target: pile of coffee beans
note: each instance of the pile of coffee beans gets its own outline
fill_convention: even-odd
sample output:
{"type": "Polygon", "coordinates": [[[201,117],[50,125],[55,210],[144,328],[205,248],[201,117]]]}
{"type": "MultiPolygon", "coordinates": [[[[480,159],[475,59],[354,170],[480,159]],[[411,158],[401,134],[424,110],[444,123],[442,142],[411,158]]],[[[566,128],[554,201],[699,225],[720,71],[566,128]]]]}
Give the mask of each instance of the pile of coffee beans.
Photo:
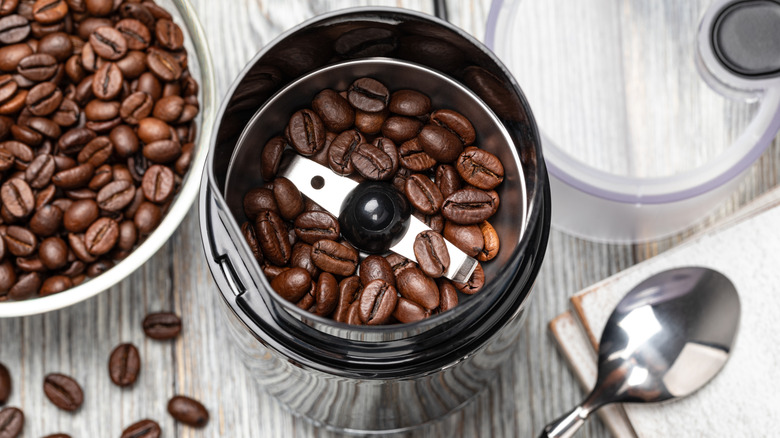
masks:
{"type": "MultiPolygon", "coordinates": [[[[76,411],[83,405],[84,393],[78,382],[70,376],[58,373],[52,373],[45,376],[43,384],[44,395],[58,408],[67,411],[76,411]]],[[[112,382],[119,387],[127,387],[134,384],[140,372],[141,362],[139,351],[133,344],[125,343],[118,346],[110,353],[108,364],[108,373],[112,382]]],[[[209,421],[209,411],[197,400],[177,394],[167,404],[168,413],[177,421],[194,427],[204,427],[209,421]]],[[[148,314],[141,325],[145,333],[151,339],[162,340],[174,339],[181,331],[181,319],[175,314],[168,312],[148,314]]],[[[24,414],[19,408],[7,407],[0,410],[0,438],[14,438],[20,436],[24,426],[25,418],[24,414]]],[[[158,423],[149,419],[145,419],[128,426],[122,433],[121,438],[160,438],[161,429],[158,423]]],[[[6,366],[0,362],[0,408],[6,403],[11,394],[12,382],[10,374],[6,366]]],[[[43,438],[70,438],[69,434],[60,433],[49,435],[43,438]]]]}
{"type": "Polygon", "coordinates": [[[198,83],[189,73],[183,33],[170,14],[151,0],[13,0],[0,2],[0,197],[0,302],[56,294],[110,269],[115,262],[125,257],[159,225],[174,197],[192,160],[196,116],[199,112],[198,83]]]}
{"type": "Polygon", "coordinates": [[[470,121],[459,112],[449,109],[433,109],[431,99],[421,91],[405,89],[392,92],[378,80],[367,77],[355,80],[344,92],[325,88],[314,97],[310,108],[299,110],[291,116],[283,134],[268,141],[261,152],[260,170],[265,184],[246,193],[242,204],[248,220],[241,227],[244,236],[273,289],[285,299],[308,311],[341,322],[358,325],[372,325],[414,322],[457,306],[459,293],[474,294],[480,290],[485,280],[481,264],[466,283],[454,283],[443,277],[449,267],[450,259],[444,239],[481,262],[492,260],[499,252],[499,237],[488,221],[499,207],[499,197],[495,189],[504,179],[504,167],[495,155],[474,145],[477,135],[470,121]],[[293,151],[356,181],[386,181],[406,197],[414,212],[432,230],[416,235],[414,247],[416,263],[394,253],[361,257],[360,253],[342,237],[338,219],[301,194],[291,181],[277,175],[285,151],[293,151]]]}

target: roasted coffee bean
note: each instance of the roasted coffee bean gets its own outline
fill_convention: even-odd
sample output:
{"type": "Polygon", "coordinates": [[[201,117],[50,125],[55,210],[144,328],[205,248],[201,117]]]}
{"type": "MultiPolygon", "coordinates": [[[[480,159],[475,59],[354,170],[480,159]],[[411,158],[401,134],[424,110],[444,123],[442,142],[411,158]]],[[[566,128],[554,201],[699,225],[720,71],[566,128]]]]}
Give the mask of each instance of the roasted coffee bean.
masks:
{"type": "Polygon", "coordinates": [[[416,137],[423,127],[423,123],[420,121],[414,118],[399,116],[391,116],[385,120],[381,129],[382,135],[397,143],[401,143],[416,137]]]}
{"type": "Polygon", "coordinates": [[[73,283],[71,279],[64,275],[56,275],[50,277],[43,281],[40,290],[39,295],[42,297],[59,293],[73,287],[73,283]]]}
{"type": "Polygon", "coordinates": [[[449,267],[450,261],[449,253],[445,243],[444,239],[440,234],[433,231],[425,231],[417,235],[414,242],[413,249],[419,267],[428,277],[437,278],[443,276],[447,271],[449,267]]]}
{"type": "Polygon", "coordinates": [[[35,199],[32,191],[29,185],[22,179],[15,178],[5,182],[0,188],[0,198],[4,206],[13,217],[20,218],[24,218],[33,212],[35,205],[35,199]]]}
{"type": "Polygon", "coordinates": [[[439,304],[439,296],[438,289],[433,279],[427,276],[423,271],[416,267],[410,267],[396,274],[396,283],[399,291],[402,296],[420,305],[429,310],[435,309],[439,304]]]}
{"type": "Polygon", "coordinates": [[[286,225],[278,214],[272,211],[266,210],[262,210],[257,216],[255,220],[255,229],[264,255],[270,262],[280,266],[287,264],[290,258],[291,252],[291,245],[288,236],[286,225]]]}
{"type": "Polygon", "coordinates": [[[356,276],[351,276],[342,280],[339,284],[339,293],[337,305],[331,317],[336,321],[346,323],[347,321],[347,314],[353,302],[355,302],[359,296],[362,290],[361,284],[359,278],[356,276]]]}
{"type": "Polygon", "coordinates": [[[422,128],[418,137],[419,143],[427,154],[436,160],[443,163],[449,163],[456,160],[463,150],[463,145],[459,138],[446,129],[434,124],[429,124],[422,128]]]}
{"type": "Polygon", "coordinates": [[[329,240],[321,240],[313,244],[312,249],[312,259],[317,267],[324,271],[333,273],[334,275],[347,276],[352,275],[356,270],[359,260],[359,253],[354,249],[337,242],[329,240]]]}
{"type": "Polygon", "coordinates": [[[324,147],[325,141],[325,130],[323,122],[314,111],[307,109],[302,109],[293,114],[289,121],[286,131],[286,135],[292,147],[300,154],[306,156],[310,156],[314,154],[324,147]]]}
{"type": "Polygon", "coordinates": [[[180,80],[182,73],[182,68],[178,61],[169,53],[160,49],[150,48],[147,53],[147,66],[152,73],[164,81],[168,82],[180,80]]]}
{"type": "Polygon", "coordinates": [[[62,127],[68,127],[73,125],[78,121],[80,112],[78,105],[72,100],[68,98],[65,98],[56,112],[51,116],[51,120],[62,127]]]}
{"type": "Polygon", "coordinates": [[[30,220],[29,225],[31,231],[40,236],[50,236],[57,232],[62,223],[63,217],[63,212],[58,207],[51,205],[45,205],[37,210],[30,220]]]}
{"type": "Polygon", "coordinates": [[[56,111],[59,107],[63,99],[62,91],[52,82],[44,82],[32,87],[26,97],[25,102],[31,113],[37,116],[46,116],[56,111]]]}
{"type": "Polygon", "coordinates": [[[270,282],[277,276],[282,273],[290,269],[289,267],[281,267],[266,263],[262,268],[264,274],[270,282]]]}
{"type": "Polygon", "coordinates": [[[52,55],[41,53],[36,53],[28,56],[21,60],[18,65],[17,70],[21,75],[30,80],[36,82],[40,82],[48,80],[53,77],[56,72],[58,66],[57,59],[52,55]]]}
{"type": "Polygon", "coordinates": [[[133,50],[144,50],[151,44],[151,36],[150,29],[145,24],[138,20],[133,18],[125,18],[116,23],[115,29],[121,33],[125,38],[128,49],[133,50]]]}
{"type": "Polygon", "coordinates": [[[159,438],[161,435],[161,429],[158,423],[152,420],[144,419],[129,426],[122,432],[121,438],[159,438]]]}
{"type": "Polygon", "coordinates": [[[451,281],[445,278],[436,279],[440,295],[440,304],[437,310],[440,313],[452,309],[458,305],[458,296],[457,289],[453,285],[451,281]]]}
{"type": "Polygon", "coordinates": [[[0,18],[0,43],[7,45],[17,43],[24,40],[30,33],[30,28],[29,21],[23,16],[14,14],[0,18]]]}
{"type": "Polygon", "coordinates": [[[15,160],[14,154],[7,150],[0,145],[0,171],[5,171],[9,169],[14,166],[15,160]]]}
{"type": "Polygon", "coordinates": [[[120,107],[120,103],[115,101],[110,101],[92,100],[85,107],[84,111],[87,121],[105,121],[114,119],[119,116],[120,107]]]}
{"type": "Polygon", "coordinates": [[[99,167],[107,161],[113,155],[113,145],[109,137],[105,136],[100,136],[91,141],[81,150],[77,156],[77,161],[80,163],[89,163],[95,168],[99,167]]]}
{"type": "MultiPolygon", "coordinates": [[[[147,235],[156,229],[162,220],[163,213],[159,206],[150,202],[145,201],[140,203],[133,217],[136,228],[141,235],[147,235]]],[[[142,193],[141,189],[136,192],[142,193]]]]}
{"type": "Polygon", "coordinates": [[[424,94],[414,90],[405,89],[396,91],[392,93],[389,104],[389,110],[394,113],[399,115],[416,117],[423,116],[429,113],[431,109],[431,101],[429,97],[424,94]]]}
{"type": "Polygon", "coordinates": [[[436,214],[440,209],[444,201],[443,197],[437,186],[427,176],[420,174],[413,174],[406,180],[405,193],[410,203],[418,210],[422,213],[428,215],[436,214]]]}
{"type": "Polygon", "coordinates": [[[46,271],[46,268],[43,264],[38,256],[33,256],[29,257],[17,257],[15,261],[16,267],[25,273],[30,272],[36,272],[40,273],[46,271]]]}
{"type": "Polygon", "coordinates": [[[90,225],[85,234],[85,244],[89,253],[98,256],[108,253],[113,248],[117,241],[119,236],[119,226],[115,220],[107,217],[103,217],[98,219],[90,225]]]}
{"type": "Polygon", "coordinates": [[[467,147],[458,158],[457,163],[457,169],[462,178],[468,183],[481,189],[490,190],[494,188],[504,180],[504,169],[498,157],[484,150],[474,147],[467,147]]]}
{"type": "Polygon", "coordinates": [[[138,350],[133,344],[125,343],[117,346],[112,352],[109,358],[108,368],[111,380],[116,386],[124,387],[132,385],[137,379],[141,366],[140,356],[138,350]]]}
{"type": "Polygon", "coordinates": [[[154,106],[153,96],[143,91],[140,90],[133,93],[123,100],[120,109],[120,115],[125,122],[132,125],[137,124],[146,118],[152,113],[154,106]]]}
{"type": "Polygon", "coordinates": [[[304,211],[304,203],[303,198],[300,192],[292,182],[286,178],[281,177],[274,179],[274,186],[273,191],[276,202],[279,208],[280,215],[287,220],[293,220],[304,211]]]}
{"type": "Polygon", "coordinates": [[[355,126],[362,134],[371,135],[378,134],[381,130],[384,123],[390,114],[387,110],[374,113],[357,110],[355,114],[355,126]]]}
{"type": "Polygon", "coordinates": [[[0,144],[1,147],[13,155],[16,169],[24,171],[34,158],[34,152],[30,147],[20,142],[11,140],[0,144]]]}
{"type": "MultiPolygon", "coordinates": [[[[33,53],[33,51],[28,44],[22,43],[18,44],[6,45],[4,42],[3,47],[0,47],[0,69],[7,72],[16,70],[20,60],[33,53]]],[[[0,25],[0,33],[2,33],[2,25],[0,25]]]]}
{"type": "Polygon", "coordinates": [[[312,103],[313,110],[317,113],[328,130],[334,132],[341,132],[350,128],[355,123],[355,111],[350,105],[348,101],[332,89],[325,89],[316,95],[312,103]]]}
{"type": "Polygon", "coordinates": [[[38,23],[47,24],[56,23],[63,19],[68,12],[68,6],[64,0],[37,0],[33,6],[32,13],[33,13],[33,17],[38,23]]]}
{"type": "Polygon", "coordinates": [[[360,312],[360,300],[356,299],[350,306],[348,310],[345,318],[345,322],[350,325],[363,325],[363,323],[359,316],[360,312]]]}
{"type": "Polygon", "coordinates": [[[179,422],[196,427],[203,427],[208,423],[209,417],[208,411],[200,402],[188,397],[179,395],[172,398],[169,402],[167,408],[170,415],[179,422]]]}
{"type": "MultiPolygon", "coordinates": [[[[11,75],[2,75],[0,78],[0,102],[3,102],[15,95],[18,88],[18,84],[11,75]]],[[[13,123],[12,119],[7,119],[9,124],[13,123]]],[[[26,59],[34,55],[29,55],[26,59]]]]}
{"type": "Polygon", "coordinates": [[[470,121],[463,115],[455,111],[447,109],[441,109],[431,113],[430,120],[433,123],[446,129],[456,135],[464,146],[469,146],[476,140],[476,133],[470,121]]]}
{"type": "Polygon", "coordinates": [[[481,190],[470,188],[464,188],[454,193],[445,199],[442,209],[442,213],[446,219],[459,224],[478,224],[486,220],[495,212],[493,198],[487,193],[481,190]]]}
{"type": "Polygon", "coordinates": [[[339,287],[338,282],[334,276],[328,272],[324,272],[319,275],[315,290],[315,303],[314,313],[321,316],[328,316],[334,311],[338,303],[339,293],[339,287]]]}
{"type": "Polygon", "coordinates": [[[136,189],[132,182],[125,180],[120,180],[109,183],[99,190],[96,199],[97,204],[101,209],[112,212],[118,212],[122,210],[131,203],[136,193],[136,189]]]}
{"type": "Polygon", "coordinates": [[[279,208],[276,202],[276,199],[272,191],[266,188],[258,188],[250,190],[244,197],[243,204],[244,212],[250,220],[254,220],[261,211],[268,210],[278,213],[279,212],[279,208]]]}
{"type": "Polygon", "coordinates": [[[155,105],[153,111],[153,116],[165,122],[172,123],[177,121],[181,117],[185,104],[183,98],[178,95],[172,95],[161,98],[155,105]]]}
{"type": "Polygon", "coordinates": [[[462,186],[462,181],[457,171],[453,166],[446,164],[441,164],[436,167],[435,177],[435,181],[443,197],[447,198],[453,193],[459,190],[462,186]]]}
{"type": "Polygon", "coordinates": [[[111,100],[118,96],[122,90],[122,86],[124,79],[122,72],[113,62],[107,62],[101,66],[96,70],[92,84],[92,91],[97,98],[105,100],[111,100]]]}
{"type": "Polygon", "coordinates": [[[137,230],[133,222],[128,220],[126,220],[119,224],[119,237],[117,242],[117,246],[120,250],[125,251],[130,251],[134,247],[137,240],[137,230]]]}
{"type": "Polygon", "coordinates": [[[464,283],[453,282],[453,285],[460,291],[466,294],[472,295],[480,291],[484,285],[485,281],[485,276],[484,271],[481,264],[477,264],[477,267],[472,275],[468,281],[464,283]]]}
{"type": "Polygon", "coordinates": [[[182,151],[181,144],[173,140],[159,140],[146,144],[143,148],[143,156],[155,163],[164,164],[174,162],[181,155],[182,151]]]}
{"type": "MultiPolygon", "coordinates": [[[[262,251],[258,242],[254,227],[250,222],[244,222],[241,227],[242,233],[255,259],[261,264],[264,262],[262,251]]],[[[292,257],[293,259],[293,264],[295,263],[296,249],[297,248],[293,247],[292,257]]],[[[121,227],[120,229],[120,240],[121,238],[121,227]]]]}
{"type": "Polygon", "coordinates": [[[396,290],[393,286],[381,279],[376,279],[366,285],[361,295],[360,302],[359,315],[362,322],[367,325],[376,325],[385,324],[391,317],[396,306],[398,298],[396,290]]]}
{"type": "Polygon", "coordinates": [[[7,227],[6,231],[3,237],[5,241],[5,245],[8,251],[15,256],[20,257],[25,257],[34,253],[37,248],[38,241],[34,233],[32,233],[29,229],[14,225],[12,225],[7,227]]]}
{"type": "MultiPolygon", "coordinates": [[[[27,122],[28,128],[50,139],[58,139],[61,135],[61,129],[55,122],[47,118],[31,117],[27,122]]],[[[40,154],[41,150],[39,149],[38,153],[40,154]]]]}
{"type": "Polygon", "coordinates": [[[17,140],[27,145],[35,147],[40,146],[43,141],[43,136],[39,133],[25,126],[13,125],[11,128],[11,132],[15,140],[17,140]]]}
{"type": "Polygon", "coordinates": [[[71,38],[65,32],[54,32],[41,38],[38,45],[37,53],[46,54],[53,56],[57,62],[64,62],[69,59],[73,52],[74,48],[71,38]]]}
{"type": "Polygon", "coordinates": [[[388,104],[390,93],[386,86],[374,78],[359,78],[350,85],[347,97],[350,104],[357,109],[367,112],[378,112],[384,110],[388,104]]]}
{"type": "Polygon", "coordinates": [[[401,144],[399,151],[399,159],[402,166],[414,172],[421,172],[429,169],[436,165],[436,161],[423,150],[416,137],[401,144]]]}
{"type": "Polygon", "coordinates": [[[360,262],[359,276],[361,284],[365,287],[369,283],[374,280],[379,279],[383,280],[393,287],[396,286],[395,276],[392,268],[388,262],[384,257],[376,255],[370,255],[360,262]]]}
{"type": "Polygon", "coordinates": [[[54,236],[45,239],[40,243],[38,251],[38,256],[45,267],[50,270],[56,270],[64,267],[67,263],[68,251],[68,247],[64,240],[59,237],[54,236]]]}
{"type": "Polygon", "coordinates": [[[62,374],[53,373],[55,374],[49,374],[45,377],[43,385],[44,393],[51,402],[61,409],[68,411],[75,411],[83,404],[83,393],[79,384],[72,378],[62,374]]]}
{"type": "Polygon", "coordinates": [[[312,246],[303,242],[296,242],[292,248],[292,253],[290,263],[291,267],[300,267],[306,269],[310,274],[312,278],[317,278],[320,272],[312,260],[311,253],[312,246]]]}
{"type": "Polygon", "coordinates": [[[160,140],[166,140],[171,139],[171,129],[169,125],[162,120],[152,117],[148,117],[139,121],[137,129],[137,134],[140,140],[146,143],[151,143],[160,140]]]}
{"type": "Polygon", "coordinates": [[[372,180],[386,180],[392,177],[393,162],[385,152],[377,147],[367,143],[361,143],[351,155],[351,159],[354,169],[361,175],[367,179],[372,180]]]}
{"type": "MultiPolygon", "coordinates": [[[[94,98],[93,88],[94,78],[96,77],[92,74],[83,79],[76,86],[74,94],[70,98],[80,105],[85,105],[90,99],[94,98]]],[[[93,68],[89,73],[93,73],[98,68],[93,68]]]]}
{"type": "Polygon", "coordinates": [[[0,16],[5,16],[15,12],[19,2],[19,0],[2,0],[0,3],[0,16]]]}
{"type": "MultiPolygon", "coordinates": [[[[0,363],[0,406],[5,405],[10,395],[12,388],[12,382],[9,371],[4,364],[0,363]]],[[[0,424],[2,424],[1,420],[0,424]]]]}
{"type": "MultiPolygon", "coordinates": [[[[151,165],[144,175],[142,183],[142,189],[147,200],[160,204],[166,202],[172,195],[175,189],[175,179],[173,171],[167,167],[159,165],[151,165]]],[[[302,200],[301,207],[302,209],[302,200]]]]}
{"type": "Polygon", "coordinates": [[[337,219],[329,213],[322,211],[305,211],[298,216],[294,222],[294,229],[297,236],[303,241],[312,245],[321,240],[334,240],[338,239],[340,232],[340,227],[337,219]]]}
{"type": "MultiPolygon", "coordinates": [[[[27,90],[17,90],[16,94],[9,99],[7,99],[4,103],[0,104],[0,114],[5,114],[7,115],[16,113],[22,110],[27,102],[27,100],[29,93],[27,90]]],[[[14,79],[18,82],[18,77],[14,79]]]]}
{"type": "Polygon", "coordinates": [[[75,167],[60,171],[54,174],[51,180],[54,185],[65,190],[79,188],[85,186],[93,176],[95,168],[92,164],[87,162],[79,165],[75,167]]]}
{"type": "Polygon", "coordinates": [[[155,34],[158,44],[171,51],[177,51],[183,48],[183,42],[184,40],[183,33],[179,26],[169,19],[162,19],[157,21],[155,28],[155,34]]]}
{"type": "Polygon", "coordinates": [[[20,436],[25,421],[23,412],[17,408],[11,407],[7,407],[0,410],[0,437],[5,438],[15,438],[20,436]]]}
{"type": "Polygon", "coordinates": [[[103,16],[107,15],[112,11],[114,2],[111,0],[83,0],[87,11],[91,14],[97,16],[103,16]]]}
{"type": "Polygon", "coordinates": [[[393,313],[393,317],[402,323],[411,323],[419,321],[426,318],[430,315],[430,312],[418,304],[411,300],[401,297],[397,301],[396,307],[393,313]]]}
{"type": "Polygon", "coordinates": [[[294,303],[301,299],[309,290],[311,286],[311,277],[308,271],[302,268],[295,267],[284,271],[277,275],[271,282],[271,286],[280,296],[286,300],[294,303]]]}
{"type": "Polygon", "coordinates": [[[172,339],[178,336],[182,329],[182,321],[176,314],[168,312],[158,312],[149,314],[145,317],[142,323],[143,330],[147,337],[158,340],[165,340],[172,339]]]}
{"type": "Polygon", "coordinates": [[[478,225],[461,225],[451,221],[447,221],[444,227],[443,236],[470,257],[476,257],[482,253],[485,244],[483,234],[478,225]]]}
{"type": "Polygon", "coordinates": [[[494,228],[489,222],[486,221],[479,224],[479,228],[481,232],[484,242],[484,247],[480,252],[477,257],[478,260],[483,262],[491,260],[496,256],[500,248],[500,243],[498,234],[494,228]]]}
{"type": "Polygon", "coordinates": [[[113,61],[119,60],[127,53],[128,47],[127,41],[124,35],[118,30],[112,27],[106,26],[96,28],[89,37],[89,42],[96,54],[106,59],[113,61]]]}
{"type": "Polygon", "coordinates": [[[269,181],[273,180],[276,176],[280,165],[283,153],[287,144],[285,139],[281,136],[277,136],[268,141],[265,145],[262,151],[260,163],[260,168],[261,174],[264,180],[269,181]]]}
{"type": "Polygon", "coordinates": [[[9,297],[15,300],[23,300],[31,297],[39,292],[41,284],[41,275],[37,272],[30,272],[20,276],[17,282],[10,289],[8,293],[9,297]]]}
{"type": "Polygon", "coordinates": [[[365,141],[364,137],[358,131],[352,130],[341,132],[332,142],[328,150],[328,164],[331,169],[338,174],[343,175],[351,175],[354,171],[352,156],[360,145],[365,141]]]}
{"type": "Polygon", "coordinates": [[[96,257],[89,253],[84,242],[84,238],[83,234],[70,233],[68,236],[68,242],[71,249],[78,259],[86,263],[91,263],[97,260],[96,257]]]}
{"type": "Polygon", "coordinates": [[[112,129],[109,135],[114,151],[119,157],[126,158],[135,155],[139,149],[139,141],[133,129],[128,125],[123,124],[112,129]]]}
{"type": "Polygon", "coordinates": [[[115,62],[116,65],[122,73],[123,77],[127,80],[131,80],[137,78],[146,71],[146,55],[142,51],[131,50],[122,58],[115,62]]]}
{"type": "Polygon", "coordinates": [[[78,127],[80,128],[74,128],[64,133],[62,137],[58,141],[58,149],[61,153],[68,154],[73,154],[78,152],[87,144],[94,139],[98,135],[90,129],[78,127]]]}
{"type": "Polygon", "coordinates": [[[17,277],[14,269],[13,265],[10,260],[6,260],[0,263],[0,301],[2,301],[4,297],[7,297],[7,293],[16,282],[17,277]]]}
{"type": "Polygon", "coordinates": [[[312,283],[309,289],[305,295],[295,303],[296,307],[297,307],[303,310],[309,311],[313,310],[314,305],[316,300],[314,296],[316,284],[312,283]]]}

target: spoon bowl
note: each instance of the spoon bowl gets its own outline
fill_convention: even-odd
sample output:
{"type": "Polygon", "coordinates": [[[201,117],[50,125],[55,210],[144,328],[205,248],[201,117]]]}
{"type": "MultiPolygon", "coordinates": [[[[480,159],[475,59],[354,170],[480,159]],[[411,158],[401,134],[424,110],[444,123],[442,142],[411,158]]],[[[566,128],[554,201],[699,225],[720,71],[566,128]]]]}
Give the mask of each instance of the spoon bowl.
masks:
{"type": "Polygon", "coordinates": [[[727,361],[735,341],[740,319],[740,303],[736,289],[731,281],[719,272],[704,267],[687,267],[665,271],[652,276],[633,288],[618,304],[608,320],[602,334],[599,349],[597,382],[593,390],[580,405],[545,428],[541,437],[563,438],[572,436],[592,413],[604,405],[617,402],[662,402],[690,395],[710,381],[720,371],[727,361]]]}

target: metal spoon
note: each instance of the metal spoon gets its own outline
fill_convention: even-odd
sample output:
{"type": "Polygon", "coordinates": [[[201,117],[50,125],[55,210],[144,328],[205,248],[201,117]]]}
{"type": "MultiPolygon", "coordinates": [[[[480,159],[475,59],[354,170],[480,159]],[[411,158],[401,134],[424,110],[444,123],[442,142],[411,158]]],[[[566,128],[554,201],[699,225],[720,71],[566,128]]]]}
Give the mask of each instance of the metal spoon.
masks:
{"type": "Polygon", "coordinates": [[[707,268],[687,267],[662,272],[647,279],[634,288],[620,301],[607,322],[600,341],[598,375],[595,387],[582,403],[567,414],[545,427],[540,438],[565,438],[573,436],[591,414],[604,405],[616,402],[660,402],[687,396],[708,383],[721,369],[728,359],[737,333],[740,316],[740,302],[734,285],[723,274],[707,268]]]}

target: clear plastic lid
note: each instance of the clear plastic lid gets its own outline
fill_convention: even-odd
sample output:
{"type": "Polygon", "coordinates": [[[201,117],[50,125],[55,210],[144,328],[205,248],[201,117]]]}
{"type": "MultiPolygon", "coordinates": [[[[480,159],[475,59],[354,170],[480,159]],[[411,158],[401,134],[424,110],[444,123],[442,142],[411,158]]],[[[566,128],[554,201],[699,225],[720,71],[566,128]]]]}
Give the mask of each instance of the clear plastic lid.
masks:
{"type": "Polygon", "coordinates": [[[780,123],[780,67],[776,51],[780,50],[780,3],[769,0],[680,2],[673,0],[634,2],[559,0],[555,2],[494,0],[485,41],[509,67],[527,96],[543,136],[543,148],[552,180],[554,225],[576,235],[603,241],[646,241],[677,232],[705,217],[731,190],[738,177],[756,160],[774,137],[780,123]]]}

